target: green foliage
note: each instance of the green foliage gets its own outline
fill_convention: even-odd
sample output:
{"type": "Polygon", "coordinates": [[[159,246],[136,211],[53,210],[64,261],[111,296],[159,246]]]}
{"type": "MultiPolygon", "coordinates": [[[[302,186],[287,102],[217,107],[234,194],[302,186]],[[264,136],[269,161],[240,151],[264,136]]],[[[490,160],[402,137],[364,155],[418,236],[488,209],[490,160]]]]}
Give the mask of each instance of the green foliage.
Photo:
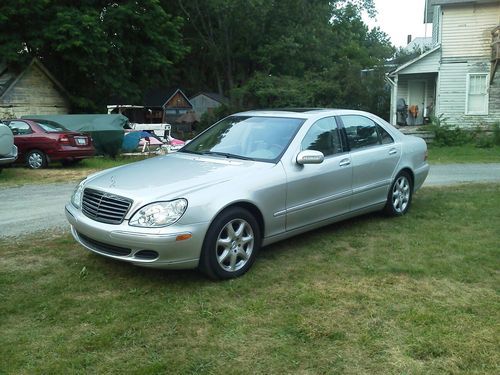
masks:
{"type": "Polygon", "coordinates": [[[495,145],[500,146],[500,123],[498,122],[493,125],[493,141],[495,145]]]}
{"type": "Polygon", "coordinates": [[[0,55],[5,62],[11,65],[21,66],[34,57],[38,57],[69,91],[76,111],[81,110],[102,112],[109,96],[117,96],[134,101],[139,101],[145,89],[171,77],[173,65],[181,59],[188,49],[182,44],[180,29],[184,20],[166,13],[157,0],[145,0],[138,2],[133,0],[110,3],[106,1],[88,0],[75,3],[62,0],[51,1],[45,0],[28,1],[24,0],[4,0],[0,6],[0,55]]]}
{"type": "Polygon", "coordinates": [[[460,128],[460,127],[447,124],[447,118],[443,117],[443,114],[438,117],[431,118],[431,123],[429,126],[429,128],[434,134],[433,144],[437,146],[457,146],[464,145],[471,142],[473,138],[471,132],[460,128]]]}
{"type": "Polygon", "coordinates": [[[211,0],[178,2],[179,15],[187,17],[191,22],[185,24],[184,33],[190,48],[189,63],[179,69],[179,82],[185,87],[212,87],[231,96],[233,106],[240,108],[271,107],[305,107],[330,106],[368,109],[379,114],[388,114],[388,93],[385,89],[383,69],[376,69],[367,77],[361,77],[361,69],[383,66],[383,61],[391,56],[394,51],[386,35],[378,29],[369,30],[360,17],[362,11],[374,12],[373,2],[364,0],[320,1],[291,0],[276,2],[268,2],[260,0],[211,0]]]}
{"type": "Polygon", "coordinates": [[[195,131],[199,133],[206,129],[220,120],[224,118],[237,111],[235,108],[226,105],[222,105],[210,111],[205,112],[201,117],[200,121],[197,125],[195,131]]]}
{"type": "Polygon", "coordinates": [[[4,0],[0,6],[0,55],[8,64],[21,66],[37,56],[70,92],[74,110],[101,112],[110,97],[120,97],[131,103],[140,104],[145,90],[154,87],[182,87],[186,92],[213,91],[232,97],[230,108],[305,106],[347,107],[368,110],[387,117],[389,109],[389,94],[384,81],[384,61],[395,53],[386,34],[377,29],[369,30],[362,20],[362,11],[374,16],[375,10],[373,0],[297,0],[275,1],[253,0],[128,0],[113,2],[98,0],[86,0],[75,3],[62,0],[4,0]]]}

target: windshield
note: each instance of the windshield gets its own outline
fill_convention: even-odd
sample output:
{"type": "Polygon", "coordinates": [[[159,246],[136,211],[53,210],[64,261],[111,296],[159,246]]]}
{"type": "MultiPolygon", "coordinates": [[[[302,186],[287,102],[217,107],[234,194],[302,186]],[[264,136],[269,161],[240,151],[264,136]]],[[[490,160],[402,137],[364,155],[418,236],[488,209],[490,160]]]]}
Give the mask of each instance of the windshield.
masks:
{"type": "Polygon", "coordinates": [[[286,148],[297,131],[304,121],[303,119],[288,118],[266,117],[231,116],[222,120],[197,137],[183,148],[179,151],[182,152],[201,154],[210,154],[243,159],[256,160],[272,162],[282,155],[286,148]]]}
{"type": "Polygon", "coordinates": [[[61,125],[57,123],[53,122],[46,121],[40,122],[42,121],[38,120],[36,122],[44,131],[49,132],[61,132],[66,131],[68,130],[61,125]]]}

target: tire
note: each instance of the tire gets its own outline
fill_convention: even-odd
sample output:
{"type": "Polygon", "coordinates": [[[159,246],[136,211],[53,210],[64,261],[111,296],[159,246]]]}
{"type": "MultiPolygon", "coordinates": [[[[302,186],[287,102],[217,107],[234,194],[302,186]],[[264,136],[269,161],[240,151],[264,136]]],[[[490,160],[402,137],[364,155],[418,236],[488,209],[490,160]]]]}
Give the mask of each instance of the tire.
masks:
{"type": "Polygon", "coordinates": [[[215,280],[235,278],[240,276],[247,272],[252,265],[254,261],[261,244],[261,238],[259,225],[253,215],[245,209],[237,207],[233,207],[226,210],[217,216],[209,228],[205,237],[200,258],[199,269],[210,278],[215,280]]]}
{"type": "Polygon", "coordinates": [[[385,213],[391,216],[401,216],[405,214],[409,209],[411,204],[413,193],[413,184],[412,179],[408,172],[402,170],[396,177],[391,186],[388,195],[386,204],[384,208],[385,213]]]}
{"type": "Polygon", "coordinates": [[[45,154],[41,151],[37,150],[32,150],[27,154],[26,159],[26,163],[29,169],[36,169],[45,168],[47,165],[47,158],[45,154]]]}

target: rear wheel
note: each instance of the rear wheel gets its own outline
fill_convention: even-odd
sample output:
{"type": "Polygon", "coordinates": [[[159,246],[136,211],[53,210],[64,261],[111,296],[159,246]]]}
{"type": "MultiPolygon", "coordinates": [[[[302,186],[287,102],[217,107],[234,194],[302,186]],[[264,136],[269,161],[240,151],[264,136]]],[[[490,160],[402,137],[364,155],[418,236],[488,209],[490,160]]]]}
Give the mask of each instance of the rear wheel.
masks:
{"type": "Polygon", "coordinates": [[[252,265],[260,246],[260,230],[257,222],[251,213],[242,208],[235,207],[222,212],[214,221],[211,225],[205,238],[200,259],[200,269],[208,276],[213,279],[226,279],[238,277],[244,274],[252,265]]]}
{"type": "Polygon", "coordinates": [[[413,188],[412,184],[412,180],[408,172],[402,170],[396,177],[394,181],[391,186],[384,211],[388,214],[392,216],[401,216],[405,214],[410,207],[412,198],[413,188]]]}
{"type": "Polygon", "coordinates": [[[26,163],[29,168],[34,169],[38,169],[43,168],[47,166],[47,158],[45,154],[41,151],[37,150],[32,150],[27,154],[26,159],[26,163]]]}

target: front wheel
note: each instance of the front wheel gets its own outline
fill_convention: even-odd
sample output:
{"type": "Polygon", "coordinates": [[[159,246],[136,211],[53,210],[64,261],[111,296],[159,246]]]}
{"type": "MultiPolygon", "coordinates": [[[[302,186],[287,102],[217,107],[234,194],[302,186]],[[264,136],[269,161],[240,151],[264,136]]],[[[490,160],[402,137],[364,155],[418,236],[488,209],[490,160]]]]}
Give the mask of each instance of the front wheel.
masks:
{"type": "Polygon", "coordinates": [[[412,180],[410,176],[406,171],[401,171],[396,177],[394,181],[391,186],[388,196],[386,204],[384,211],[388,214],[392,216],[401,216],[405,214],[410,207],[412,198],[413,189],[412,184],[412,180]]]}
{"type": "Polygon", "coordinates": [[[37,150],[32,150],[27,154],[26,159],[27,166],[32,169],[38,169],[43,168],[47,166],[47,158],[45,154],[41,151],[37,150]]]}
{"type": "Polygon", "coordinates": [[[251,213],[242,208],[234,207],[222,212],[214,221],[210,226],[204,241],[201,255],[199,268],[209,277],[213,279],[228,279],[238,277],[244,274],[252,265],[260,246],[260,230],[257,221],[251,213]]]}

